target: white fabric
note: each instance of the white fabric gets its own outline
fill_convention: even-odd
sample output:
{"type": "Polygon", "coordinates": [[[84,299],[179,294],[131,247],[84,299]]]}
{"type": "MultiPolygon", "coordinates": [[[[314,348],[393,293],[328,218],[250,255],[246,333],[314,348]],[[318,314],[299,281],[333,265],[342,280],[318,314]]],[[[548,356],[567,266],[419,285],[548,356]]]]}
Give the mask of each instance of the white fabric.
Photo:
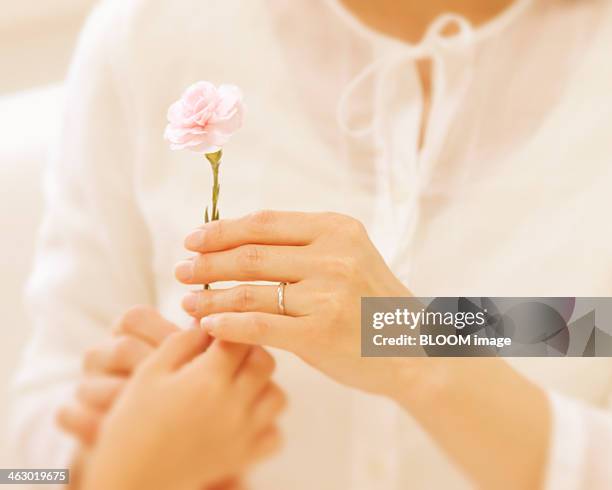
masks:
{"type": "Polygon", "coordinates": [[[31,268],[31,262],[34,251],[37,229],[41,219],[43,204],[39,178],[44,166],[48,144],[53,138],[59,125],[59,118],[55,117],[61,106],[61,91],[56,85],[39,89],[0,97],[0,193],[3,205],[0,211],[0,220],[5,230],[10,230],[11,238],[0,241],[0,268],[2,275],[0,286],[0,310],[4,312],[4,321],[0,331],[2,335],[2,354],[0,358],[0,461],[9,466],[11,459],[6,442],[7,410],[9,406],[10,384],[20,357],[20,353],[29,335],[29,323],[23,306],[23,289],[31,268]],[[46,131],[31,135],[31,115],[35,111],[37,115],[37,121],[46,131]]]}
{"type": "Polygon", "coordinates": [[[550,459],[551,463],[548,470],[547,488],[551,490],[602,489],[610,488],[612,480],[612,467],[609,463],[609,456],[612,451],[612,425],[609,414],[596,410],[576,400],[552,393],[550,398],[553,416],[553,424],[555,432],[555,441],[551,448],[550,459]]]}
{"type": "MultiPolygon", "coordinates": [[[[154,303],[172,320],[184,326],[189,321],[178,305],[186,290],[173,279],[173,264],[184,256],[182,237],[200,221],[210,190],[210,172],[201,156],[170,152],[162,138],[166,109],[187,85],[199,79],[236,83],[244,89],[249,107],[248,124],[227,147],[222,170],[221,216],[238,216],[259,208],[341,211],[362,219],[397,275],[418,295],[610,296],[612,233],[602,218],[610,205],[612,138],[608,138],[612,108],[612,69],[608,59],[612,30],[611,4],[602,0],[520,2],[496,20],[476,30],[460,19],[460,37],[445,39],[432,33],[420,47],[412,47],[367,29],[336,3],[326,0],[114,1],[103,2],[83,35],[70,78],[63,136],[57,149],[47,183],[49,205],[29,294],[36,332],[22,366],[14,435],[28,464],[49,465],[66,463],[71,444],[52,427],[50,412],[76,379],[83,350],[103,338],[114,318],[133,303],[154,303]],[[431,111],[424,147],[419,150],[418,137],[423,103],[413,53],[432,55],[435,69],[431,111]],[[355,138],[341,128],[373,127],[355,138]]],[[[279,379],[292,400],[284,425],[288,444],[282,455],[258,469],[254,487],[270,490],[337,489],[465,488],[470,486],[413,421],[387,401],[341,388],[289,355],[279,352],[279,379]]],[[[602,440],[612,421],[602,410],[612,382],[612,367],[608,359],[516,359],[512,364],[536,382],[592,405],[588,409],[563,401],[553,404],[557,424],[551,445],[550,482],[565,471],[575,472],[563,482],[578,490],[608,487],[605,454],[592,449],[611,443],[602,440]],[[576,438],[590,465],[567,466],[565,448],[576,438]]]]}

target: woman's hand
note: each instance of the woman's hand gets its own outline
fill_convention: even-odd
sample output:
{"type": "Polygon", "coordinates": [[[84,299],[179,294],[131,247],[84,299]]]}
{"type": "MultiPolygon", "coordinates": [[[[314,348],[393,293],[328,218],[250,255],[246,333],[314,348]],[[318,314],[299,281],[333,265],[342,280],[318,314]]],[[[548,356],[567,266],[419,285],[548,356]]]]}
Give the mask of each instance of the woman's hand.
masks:
{"type": "Polygon", "coordinates": [[[271,345],[291,351],[342,383],[391,397],[407,410],[480,488],[537,488],[545,462],[549,426],[547,402],[544,391],[521,376],[501,359],[360,358],[360,298],[364,296],[402,296],[411,294],[392,274],[357,221],[340,215],[272,212],[260,212],[240,219],[208,223],[188,236],[185,245],[199,255],[177,266],[176,277],[186,284],[198,284],[224,280],[288,282],[285,298],[286,316],[280,315],[277,300],[277,286],[242,285],[231,289],[193,292],[184,299],[183,307],[196,318],[204,317],[202,324],[216,338],[248,343],[271,345]],[[504,424],[500,431],[499,414],[503,414],[504,424]],[[500,485],[499,474],[507,475],[500,485]]]}
{"type": "Polygon", "coordinates": [[[199,254],[192,259],[178,264],[175,272],[178,279],[187,284],[202,284],[226,280],[287,282],[285,293],[285,315],[280,315],[276,285],[243,285],[228,289],[199,290],[184,298],[183,308],[196,318],[203,317],[202,326],[216,338],[237,342],[268,345],[294,352],[307,362],[341,382],[364,390],[391,395],[394,391],[393,361],[389,359],[368,359],[360,357],[360,297],[373,296],[404,296],[410,293],[392,273],[370,240],[364,227],[357,220],[338,214],[261,211],[240,219],[215,221],[204,225],[186,238],[186,248],[199,254]]]}
{"type": "Polygon", "coordinates": [[[197,328],[171,335],[136,371],[104,421],[86,471],[84,489],[91,490],[112,488],[116,490],[149,489],[195,489],[203,483],[212,484],[239,473],[248,465],[274,451],[279,446],[279,434],[275,427],[276,420],[285,403],[284,394],[269,380],[275,366],[272,357],[261,348],[215,341],[204,353],[208,343],[208,335],[197,328]]]}

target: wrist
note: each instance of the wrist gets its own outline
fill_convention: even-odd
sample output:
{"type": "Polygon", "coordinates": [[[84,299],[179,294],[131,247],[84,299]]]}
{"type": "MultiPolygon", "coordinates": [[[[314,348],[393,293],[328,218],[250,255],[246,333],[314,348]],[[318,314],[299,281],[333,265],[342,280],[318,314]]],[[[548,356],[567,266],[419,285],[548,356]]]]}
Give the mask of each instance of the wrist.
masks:
{"type": "Polygon", "coordinates": [[[83,470],[79,487],[79,490],[102,490],[106,488],[112,488],[116,490],[130,490],[129,486],[122,482],[118,476],[115,468],[111,468],[106,471],[99,471],[93,461],[90,461],[89,463],[83,470]]]}
{"type": "Polygon", "coordinates": [[[413,412],[422,410],[430,410],[439,403],[441,403],[443,398],[448,395],[450,390],[457,389],[457,380],[453,379],[456,372],[449,368],[445,359],[423,358],[390,358],[391,382],[386,395],[406,411],[413,412]]]}
{"type": "Polygon", "coordinates": [[[415,418],[423,428],[451,457],[479,487],[492,488],[499,485],[499,474],[508,475],[506,488],[537,488],[542,478],[542,469],[545,465],[549,435],[550,417],[546,397],[543,390],[522,376],[503,360],[495,358],[404,358],[395,364],[395,383],[391,397],[415,418]],[[479,462],[488,458],[488,466],[479,462]]]}
{"type": "Polygon", "coordinates": [[[506,363],[499,359],[473,358],[441,358],[417,357],[395,359],[393,392],[392,396],[393,400],[405,409],[418,415],[420,413],[426,416],[434,416],[436,411],[452,410],[453,406],[458,403],[462,405],[470,399],[487,399],[493,392],[493,387],[503,380],[508,373],[515,373],[506,363]]]}
{"type": "Polygon", "coordinates": [[[86,463],[82,468],[81,483],[79,490],[106,490],[111,488],[114,490],[135,490],[139,488],[150,488],[143,484],[144,473],[138,479],[135,475],[129,458],[119,458],[115,452],[109,453],[103,450],[105,448],[98,447],[93,449],[86,463]]]}

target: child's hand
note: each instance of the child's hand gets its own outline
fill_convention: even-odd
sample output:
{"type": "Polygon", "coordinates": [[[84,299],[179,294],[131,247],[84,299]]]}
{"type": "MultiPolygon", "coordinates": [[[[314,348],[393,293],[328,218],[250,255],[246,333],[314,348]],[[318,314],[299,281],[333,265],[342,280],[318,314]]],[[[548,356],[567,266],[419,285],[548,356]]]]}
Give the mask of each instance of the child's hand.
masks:
{"type": "Polygon", "coordinates": [[[159,348],[139,367],[103,423],[95,449],[86,471],[84,488],[88,490],[112,488],[116,490],[157,489],[194,489],[240,473],[246,466],[276,450],[281,442],[274,424],[285,403],[284,394],[269,380],[275,366],[272,357],[261,348],[215,341],[203,354],[208,339],[204,332],[196,329],[170,335],[159,348]]]}
{"type": "Polygon", "coordinates": [[[56,417],[60,428],[78,439],[83,446],[88,447],[95,443],[98,428],[133,372],[147,357],[151,355],[170,334],[180,331],[179,327],[164,318],[156,309],[146,306],[135,306],[126,312],[113,327],[113,335],[104,342],[89,349],[83,359],[83,372],[73,399],[67,400],[59,409],[56,417]]]}

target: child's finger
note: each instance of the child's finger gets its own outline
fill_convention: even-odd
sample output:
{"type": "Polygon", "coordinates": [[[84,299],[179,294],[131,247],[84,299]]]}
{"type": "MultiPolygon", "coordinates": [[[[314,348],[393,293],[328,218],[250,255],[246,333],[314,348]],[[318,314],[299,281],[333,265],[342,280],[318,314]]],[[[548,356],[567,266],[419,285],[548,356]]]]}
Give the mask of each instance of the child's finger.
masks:
{"type": "Polygon", "coordinates": [[[148,372],[163,372],[174,371],[190,361],[205,350],[210,341],[210,337],[207,333],[200,329],[190,329],[176,333],[170,335],[143,365],[143,371],[148,372]]]}
{"type": "Polygon", "coordinates": [[[134,306],[125,313],[117,322],[113,328],[115,335],[126,335],[135,337],[149,344],[153,347],[159,346],[163,341],[168,336],[179,331],[178,327],[166,319],[154,308],[147,306],[134,306]]]}
{"type": "Polygon", "coordinates": [[[85,355],[83,361],[83,371],[90,373],[101,373],[126,375],[131,373],[140,363],[152,353],[153,349],[150,345],[139,339],[129,336],[123,336],[110,339],[102,345],[89,350],[85,355]]]}
{"type": "Polygon", "coordinates": [[[253,428],[258,431],[274,422],[287,406],[287,398],[284,392],[275,383],[270,383],[258,397],[253,408],[252,421],[253,428]]]}
{"type": "Polygon", "coordinates": [[[185,368],[193,371],[199,377],[202,370],[211,370],[211,372],[223,379],[230,380],[234,377],[250,351],[251,346],[242,344],[238,344],[221,341],[213,341],[208,349],[206,353],[194,360],[195,361],[185,368]]]}
{"type": "Polygon", "coordinates": [[[275,368],[275,360],[266,350],[259,346],[256,346],[251,349],[246,359],[239,369],[236,375],[236,386],[239,391],[244,394],[247,399],[254,399],[262,390],[267,384],[275,368]]]}
{"type": "Polygon", "coordinates": [[[102,416],[99,412],[78,402],[73,402],[63,406],[58,411],[56,415],[56,423],[62,430],[75,436],[80,442],[86,446],[92,445],[95,441],[102,416]]]}
{"type": "Polygon", "coordinates": [[[106,411],[112,404],[126,383],[126,379],[121,377],[97,375],[98,376],[88,376],[78,385],[76,395],[77,399],[85,405],[97,410],[106,411]]]}
{"type": "Polygon", "coordinates": [[[283,443],[282,435],[277,426],[271,426],[263,431],[256,437],[251,454],[251,462],[254,463],[266,458],[279,451],[283,443]]]}

